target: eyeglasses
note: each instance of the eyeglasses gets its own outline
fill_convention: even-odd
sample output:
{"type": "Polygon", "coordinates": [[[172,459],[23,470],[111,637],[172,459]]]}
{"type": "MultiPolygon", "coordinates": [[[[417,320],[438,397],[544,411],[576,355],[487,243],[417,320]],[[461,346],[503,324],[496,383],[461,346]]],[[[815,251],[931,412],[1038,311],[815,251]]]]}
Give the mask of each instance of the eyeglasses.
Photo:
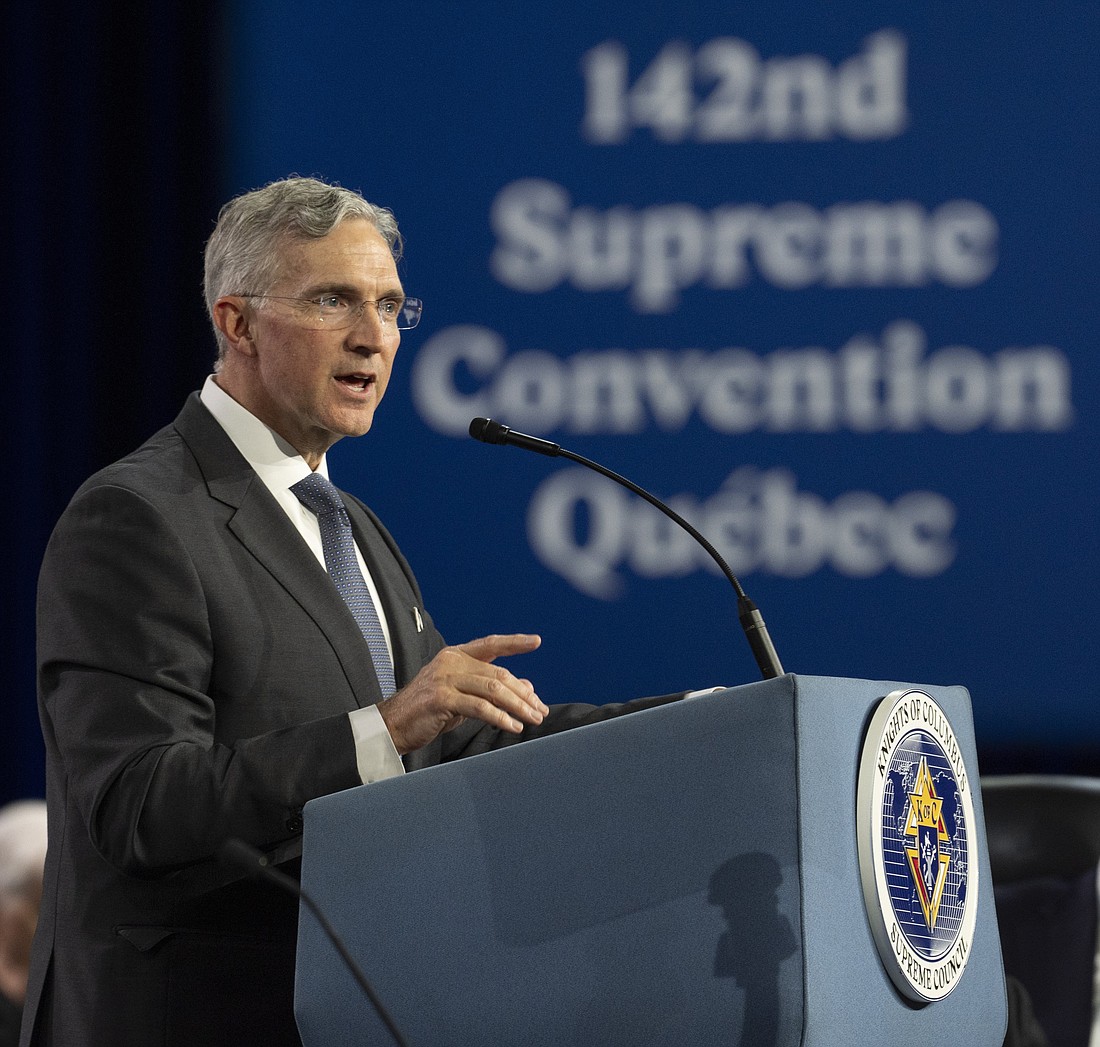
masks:
{"type": "Polygon", "coordinates": [[[395,325],[398,330],[410,330],[416,327],[422,317],[423,303],[419,298],[387,299],[376,301],[368,300],[345,294],[328,294],[309,299],[294,297],[244,293],[239,297],[278,300],[298,303],[305,308],[300,311],[309,327],[315,330],[342,330],[350,328],[358,322],[369,304],[376,306],[379,318],[383,326],[395,325]]]}

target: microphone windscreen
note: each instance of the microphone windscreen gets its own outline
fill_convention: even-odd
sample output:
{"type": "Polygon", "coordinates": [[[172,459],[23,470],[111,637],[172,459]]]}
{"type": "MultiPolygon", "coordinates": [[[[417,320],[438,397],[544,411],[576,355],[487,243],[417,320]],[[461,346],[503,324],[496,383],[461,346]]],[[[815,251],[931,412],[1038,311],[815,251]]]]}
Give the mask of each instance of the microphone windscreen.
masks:
{"type": "Polygon", "coordinates": [[[471,422],[469,428],[469,435],[482,442],[493,444],[504,444],[509,430],[506,426],[491,419],[476,416],[471,422]]]}

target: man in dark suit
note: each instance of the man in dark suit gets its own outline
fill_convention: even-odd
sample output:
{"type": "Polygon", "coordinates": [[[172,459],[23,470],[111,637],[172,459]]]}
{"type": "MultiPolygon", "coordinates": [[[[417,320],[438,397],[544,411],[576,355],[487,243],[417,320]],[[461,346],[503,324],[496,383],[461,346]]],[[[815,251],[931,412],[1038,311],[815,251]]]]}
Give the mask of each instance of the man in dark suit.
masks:
{"type": "MultiPolygon", "coordinates": [[[[392,215],[348,191],[309,179],[288,179],[227,203],[206,249],[206,295],[219,346],[216,372],[176,420],[130,456],[95,475],[77,492],[54,532],[43,564],[39,592],[39,693],[46,747],[50,837],[41,916],[33,954],[22,1043],[67,1047],[298,1044],[291,1004],[297,909],[293,899],[222,868],[216,856],[223,841],[236,837],[263,849],[292,872],[299,853],[303,805],[311,798],[622,711],[621,707],[545,706],[532,687],[494,662],[537,647],[537,635],[491,636],[449,648],[435,628],[409,566],[379,520],[355,497],[341,495],[380,634],[375,652],[324,568],[330,553],[317,516],[291,489],[314,474],[326,475],[325,453],[339,438],[366,434],[385,391],[402,330],[416,325],[421,304],[406,297],[395,267],[401,243],[392,215]]],[[[362,870],[365,891],[382,870],[362,870]]]]}

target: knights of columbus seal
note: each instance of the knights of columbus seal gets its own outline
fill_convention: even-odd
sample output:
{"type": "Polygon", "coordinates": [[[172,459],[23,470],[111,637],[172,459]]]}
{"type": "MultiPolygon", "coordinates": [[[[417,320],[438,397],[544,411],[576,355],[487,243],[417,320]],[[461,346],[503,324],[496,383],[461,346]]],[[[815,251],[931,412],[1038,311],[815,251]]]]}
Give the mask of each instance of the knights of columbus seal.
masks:
{"type": "Polygon", "coordinates": [[[883,964],[897,988],[913,1002],[924,1003],[946,998],[961,978],[971,951],[977,910],[978,864],[972,789],[955,732],[936,700],[922,690],[895,691],[882,700],[872,718],[864,741],[857,792],[858,847],[863,890],[869,921],[883,964]]]}

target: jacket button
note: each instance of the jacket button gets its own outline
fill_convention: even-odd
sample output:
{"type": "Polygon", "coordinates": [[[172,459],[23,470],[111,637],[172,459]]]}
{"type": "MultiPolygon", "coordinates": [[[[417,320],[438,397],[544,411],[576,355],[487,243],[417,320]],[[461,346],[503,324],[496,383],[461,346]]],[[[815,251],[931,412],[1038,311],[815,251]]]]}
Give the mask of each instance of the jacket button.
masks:
{"type": "Polygon", "coordinates": [[[303,820],[301,816],[295,815],[286,821],[286,827],[289,832],[296,834],[302,832],[303,828],[303,820]]]}

